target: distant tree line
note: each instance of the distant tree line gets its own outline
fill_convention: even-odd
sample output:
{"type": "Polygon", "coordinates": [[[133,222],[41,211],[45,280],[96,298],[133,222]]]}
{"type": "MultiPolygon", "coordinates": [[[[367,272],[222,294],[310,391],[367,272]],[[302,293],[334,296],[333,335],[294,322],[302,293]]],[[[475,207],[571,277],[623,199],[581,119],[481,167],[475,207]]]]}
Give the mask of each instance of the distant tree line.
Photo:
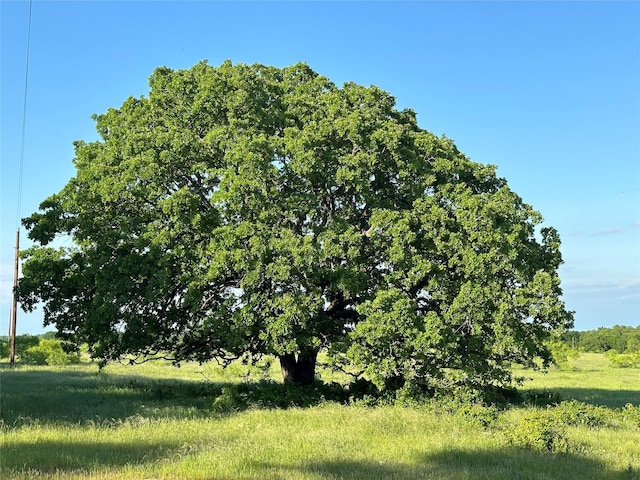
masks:
{"type": "Polygon", "coordinates": [[[636,327],[616,325],[610,328],[602,327],[595,330],[581,331],[568,331],[561,335],[562,341],[573,349],[583,352],[591,352],[602,353],[613,351],[620,353],[633,353],[640,352],[640,325],[636,327]]]}

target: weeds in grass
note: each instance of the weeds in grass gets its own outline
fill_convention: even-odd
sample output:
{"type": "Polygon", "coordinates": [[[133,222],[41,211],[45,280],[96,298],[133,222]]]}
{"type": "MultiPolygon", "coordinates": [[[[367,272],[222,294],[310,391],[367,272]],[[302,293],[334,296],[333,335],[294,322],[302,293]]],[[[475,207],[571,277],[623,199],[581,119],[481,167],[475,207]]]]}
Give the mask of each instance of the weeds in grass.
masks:
{"type": "Polygon", "coordinates": [[[640,428],[640,405],[634,405],[628,402],[625,406],[620,409],[620,417],[624,423],[634,427],[640,428]]]}
{"type": "Polygon", "coordinates": [[[534,407],[539,407],[543,406],[556,405],[561,402],[561,397],[559,393],[546,388],[541,390],[533,389],[527,390],[522,395],[524,405],[525,404],[534,407]]]}
{"type": "Polygon", "coordinates": [[[584,426],[593,428],[607,425],[611,425],[617,415],[611,410],[604,407],[587,404],[574,400],[560,402],[557,407],[552,410],[555,417],[561,424],[576,426],[584,426]]]}
{"type": "Polygon", "coordinates": [[[569,453],[571,450],[571,444],[567,435],[565,426],[561,423],[557,417],[544,410],[533,410],[522,417],[521,421],[513,425],[505,431],[507,441],[509,445],[520,448],[552,453],[569,453]]]}

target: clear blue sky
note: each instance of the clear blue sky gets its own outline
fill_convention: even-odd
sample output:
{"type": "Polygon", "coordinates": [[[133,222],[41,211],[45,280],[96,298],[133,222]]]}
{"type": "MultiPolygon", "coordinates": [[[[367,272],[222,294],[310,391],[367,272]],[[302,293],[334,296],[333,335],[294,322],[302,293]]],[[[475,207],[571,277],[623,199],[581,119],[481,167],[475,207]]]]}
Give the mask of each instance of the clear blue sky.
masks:
{"type": "MultiPolygon", "coordinates": [[[[128,96],[146,95],[148,77],[156,67],[187,68],[206,58],[214,66],[229,58],[235,63],[262,63],[281,67],[302,61],[340,86],[345,81],[376,85],[396,96],[398,107],[415,109],[421,127],[454,139],[460,150],[477,162],[495,164],[514,190],[544,215],[545,223],[559,229],[565,263],[560,270],[567,307],[575,312],[576,330],[616,325],[640,325],[640,2],[219,2],[33,1],[21,211],[16,202],[21,142],[29,1],[1,1],[1,277],[0,334],[6,334],[10,307],[13,249],[17,218],[30,215],[44,198],[60,190],[74,173],[72,141],[97,139],[91,115],[120,105],[128,96]]],[[[19,314],[18,334],[42,332],[42,314],[19,314]]],[[[23,247],[28,244],[23,230],[23,247]]]]}

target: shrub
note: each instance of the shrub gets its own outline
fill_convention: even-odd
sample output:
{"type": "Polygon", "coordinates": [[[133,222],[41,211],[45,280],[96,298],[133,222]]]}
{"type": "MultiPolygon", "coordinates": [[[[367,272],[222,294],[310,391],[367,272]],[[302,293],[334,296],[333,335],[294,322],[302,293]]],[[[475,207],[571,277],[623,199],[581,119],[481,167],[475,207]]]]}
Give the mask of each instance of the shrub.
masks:
{"type": "Polygon", "coordinates": [[[523,417],[521,421],[506,432],[508,444],[521,448],[552,453],[568,453],[570,449],[570,445],[564,425],[554,416],[547,411],[534,410],[523,417]]]}
{"type": "Polygon", "coordinates": [[[628,403],[617,412],[623,423],[627,423],[636,428],[640,428],[640,405],[635,405],[628,403]]]}
{"type": "Polygon", "coordinates": [[[605,354],[613,366],[620,368],[640,368],[640,352],[628,353],[619,353],[615,350],[610,350],[605,354]]]}
{"type": "Polygon", "coordinates": [[[578,357],[579,353],[575,350],[571,349],[568,345],[560,341],[547,342],[547,346],[552,354],[552,360],[555,365],[559,367],[566,367],[569,361],[578,357]]]}
{"type": "Polygon", "coordinates": [[[605,407],[592,405],[583,403],[576,400],[562,401],[559,405],[551,410],[556,418],[561,422],[567,425],[579,426],[596,427],[606,426],[611,420],[611,411],[605,407]]]}
{"type": "Polygon", "coordinates": [[[476,427],[485,429],[489,428],[495,423],[499,416],[499,408],[492,404],[487,403],[483,392],[466,389],[459,389],[455,395],[449,394],[441,394],[436,396],[430,403],[430,407],[434,410],[436,414],[448,414],[461,419],[466,423],[476,427]]]}
{"type": "Polygon", "coordinates": [[[47,365],[47,352],[43,348],[37,345],[27,349],[20,357],[21,361],[28,364],[39,365],[47,365]]]}
{"type": "Polygon", "coordinates": [[[221,413],[231,413],[246,407],[246,402],[242,401],[242,400],[235,385],[223,387],[221,393],[214,401],[211,406],[211,408],[214,412],[221,413]]]}
{"type": "Polygon", "coordinates": [[[29,347],[20,357],[24,363],[39,365],[63,365],[79,363],[80,359],[79,355],[75,353],[66,353],[63,349],[60,340],[44,339],[37,345],[29,347]]]}
{"type": "Polygon", "coordinates": [[[455,413],[457,417],[462,418],[468,423],[480,428],[487,429],[495,423],[499,416],[499,412],[497,408],[492,406],[487,406],[475,403],[462,405],[455,413]]]}

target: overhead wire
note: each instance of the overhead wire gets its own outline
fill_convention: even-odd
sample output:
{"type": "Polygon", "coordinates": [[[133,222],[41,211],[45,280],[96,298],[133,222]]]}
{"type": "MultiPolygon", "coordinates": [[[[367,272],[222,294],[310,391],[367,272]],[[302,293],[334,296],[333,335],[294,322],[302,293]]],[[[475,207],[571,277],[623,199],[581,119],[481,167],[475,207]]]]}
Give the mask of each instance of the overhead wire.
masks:
{"type": "Polygon", "coordinates": [[[29,68],[30,50],[31,28],[32,18],[32,0],[29,1],[28,23],[27,38],[26,61],[24,84],[23,108],[22,117],[21,146],[20,153],[18,175],[17,207],[16,210],[16,229],[19,229],[20,219],[21,213],[22,193],[24,170],[25,142],[26,138],[26,126],[27,110],[28,88],[29,68]]]}

